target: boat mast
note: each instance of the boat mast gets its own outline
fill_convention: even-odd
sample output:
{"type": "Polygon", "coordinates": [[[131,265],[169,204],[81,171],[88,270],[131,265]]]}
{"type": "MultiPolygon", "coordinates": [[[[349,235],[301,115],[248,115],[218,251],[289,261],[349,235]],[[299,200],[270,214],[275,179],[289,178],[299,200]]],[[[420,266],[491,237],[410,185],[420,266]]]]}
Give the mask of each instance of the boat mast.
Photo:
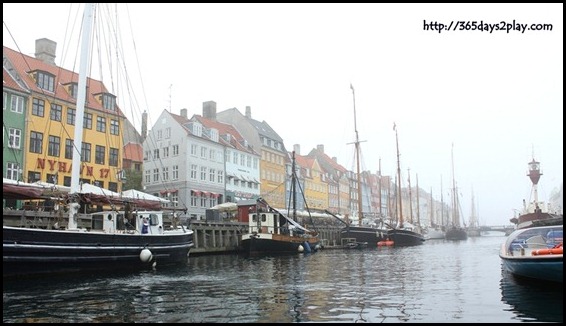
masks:
{"type": "Polygon", "coordinates": [[[436,223],[435,224],[434,217],[434,210],[433,193],[432,193],[433,191],[431,186],[430,193],[430,207],[431,205],[430,214],[430,226],[433,227],[434,227],[436,223]]]}
{"type": "Polygon", "coordinates": [[[442,174],[441,177],[441,227],[443,227],[445,226],[444,219],[444,209],[443,192],[443,187],[442,174]]]}
{"type": "Polygon", "coordinates": [[[411,224],[414,224],[413,220],[413,216],[412,199],[412,192],[410,180],[410,169],[408,168],[408,181],[409,199],[409,214],[410,220],[409,220],[411,224]]]}
{"type": "Polygon", "coordinates": [[[72,162],[71,181],[70,195],[72,195],[72,202],[70,205],[69,214],[68,229],[77,229],[77,224],[76,216],[80,207],[76,195],[80,190],[81,150],[82,152],[83,127],[83,123],[85,107],[86,92],[87,70],[90,59],[91,43],[91,35],[94,7],[93,3],[86,3],[84,13],[84,22],[82,32],[82,39],[78,86],[75,126],[74,133],[72,162]]]}
{"type": "Polygon", "coordinates": [[[291,192],[292,200],[293,218],[296,222],[296,176],[295,171],[296,167],[295,156],[295,151],[293,151],[292,154],[292,161],[291,182],[291,192]]]}
{"type": "Polygon", "coordinates": [[[417,223],[416,223],[420,230],[420,213],[419,196],[419,191],[418,178],[418,174],[416,174],[416,193],[417,197],[416,201],[417,207],[417,223]]]}
{"type": "Polygon", "coordinates": [[[378,187],[379,205],[379,216],[382,217],[383,217],[382,210],[382,195],[381,172],[381,158],[379,158],[379,170],[378,183],[378,187]]]}
{"type": "Polygon", "coordinates": [[[355,92],[352,83],[350,86],[352,91],[353,97],[354,119],[355,137],[355,147],[356,155],[357,178],[358,206],[358,225],[361,226],[363,218],[362,199],[362,188],[360,168],[360,143],[358,134],[356,117],[355,96],[355,92]]]}
{"type": "Polygon", "coordinates": [[[454,166],[453,153],[453,142],[452,145],[451,156],[452,168],[452,172],[453,192],[453,196],[452,200],[453,204],[453,218],[452,220],[453,226],[457,227],[460,225],[459,220],[458,211],[458,207],[457,192],[455,180],[454,166]]]}
{"type": "Polygon", "coordinates": [[[403,218],[402,209],[401,180],[400,159],[399,149],[398,142],[398,136],[395,122],[393,128],[395,132],[396,136],[397,159],[397,168],[398,182],[398,186],[397,186],[399,194],[398,193],[399,203],[399,228],[403,228],[403,218]]]}

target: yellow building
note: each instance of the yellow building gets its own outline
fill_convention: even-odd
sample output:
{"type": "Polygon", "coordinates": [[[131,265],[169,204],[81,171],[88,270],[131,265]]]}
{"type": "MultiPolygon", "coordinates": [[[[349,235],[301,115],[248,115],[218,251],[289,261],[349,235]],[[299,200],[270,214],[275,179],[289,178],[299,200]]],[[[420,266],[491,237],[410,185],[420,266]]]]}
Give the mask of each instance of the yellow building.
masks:
{"type": "MultiPolygon", "coordinates": [[[[21,178],[27,182],[42,181],[70,186],[73,141],[76,112],[76,98],[78,91],[78,74],[54,65],[56,43],[47,39],[36,40],[36,57],[32,57],[13,50],[4,46],[4,67],[19,84],[30,92],[26,117],[24,161],[21,178]]],[[[83,123],[84,129],[82,149],[82,165],[80,174],[82,181],[97,185],[113,191],[122,191],[119,176],[122,169],[122,159],[123,139],[121,135],[125,117],[116,104],[116,96],[108,92],[102,82],[88,78],[87,83],[87,97],[83,123]]]]}

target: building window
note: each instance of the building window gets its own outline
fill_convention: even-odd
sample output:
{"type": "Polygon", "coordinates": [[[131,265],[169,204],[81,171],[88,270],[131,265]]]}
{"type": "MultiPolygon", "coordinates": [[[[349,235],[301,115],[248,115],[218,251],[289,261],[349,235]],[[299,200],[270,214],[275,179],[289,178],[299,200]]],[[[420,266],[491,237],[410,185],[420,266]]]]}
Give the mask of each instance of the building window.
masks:
{"type": "Polygon", "coordinates": [[[61,121],[62,119],[62,106],[57,104],[51,104],[50,107],[50,119],[54,121],[61,121]]]}
{"type": "Polygon", "coordinates": [[[28,182],[31,183],[42,180],[41,179],[41,174],[38,172],[33,171],[29,171],[28,174],[28,182]]]}
{"type": "Polygon", "coordinates": [[[9,148],[20,149],[21,144],[21,140],[22,130],[13,128],[9,128],[9,142],[8,146],[9,148]]]}
{"type": "Polygon", "coordinates": [[[173,156],[177,156],[179,153],[179,145],[173,145],[173,156]]]}
{"type": "Polygon", "coordinates": [[[110,133],[113,135],[119,135],[119,121],[111,119],[110,128],[110,133]]]}
{"type": "Polygon", "coordinates": [[[67,108],[67,124],[71,125],[75,125],[76,111],[75,109],[71,108],[67,108]]]}
{"type": "Polygon", "coordinates": [[[162,171],[163,173],[163,181],[168,181],[169,179],[169,172],[168,167],[163,167],[162,171]]]}
{"type": "Polygon", "coordinates": [[[179,178],[179,172],[178,165],[176,165],[172,167],[172,179],[174,180],[178,180],[179,178]]]}
{"type": "Polygon", "coordinates": [[[191,150],[190,154],[194,156],[198,155],[197,154],[197,145],[195,144],[191,144],[191,150]]]}
{"type": "Polygon", "coordinates": [[[210,182],[214,182],[216,178],[216,170],[211,168],[210,170],[209,168],[209,180],[210,182]]]}
{"type": "Polygon", "coordinates": [[[49,135],[48,140],[49,138],[48,151],[48,155],[50,156],[59,157],[60,153],[60,137],[56,136],[49,135]]]}
{"type": "Polygon", "coordinates": [[[162,138],[163,133],[162,130],[158,130],[157,133],[157,140],[162,140],[163,136],[162,138]]]}
{"type": "Polygon", "coordinates": [[[151,172],[150,170],[146,170],[145,173],[145,183],[148,184],[151,182],[151,172]]]}
{"type": "Polygon", "coordinates": [[[86,113],[85,111],[84,115],[83,124],[83,128],[88,129],[92,129],[92,114],[90,113],[86,113]]]}
{"type": "Polygon", "coordinates": [[[54,88],[55,80],[54,76],[45,72],[37,72],[37,86],[42,89],[50,92],[54,92],[54,88]]]}
{"type": "Polygon", "coordinates": [[[90,162],[91,160],[91,145],[92,144],[83,142],[82,144],[81,153],[81,160],[84,162],[90,162]]]}
{"type": "Polygon", "coordinates": [[[169,157],[169,147],[164,147],[163,150],[163,158],[165,158],[169,157]]]}
{"type": "Polygon", "coordinates": [[[73,151],[73,141],[70,139],[66,139],[65,148],[65,158],[68,159],[72,159],[73,151]]]}
{"type": "Polygon", "coordinates": [[[46,181],[47,183],[58,184],[58,175],[56,174],[49,174],[49,172],[46,176],[46,181]]]}
{"type": "Polygon", "coordinates": [[[102,94],[102,106],[106,109],[111,111],[115,111],[116,109],[116,98],[115,96],[111,94],[105,93],[106,94],[102,94]]]}
{"type": "Polygon", "coordinates": [[[190,177],[191,179],[196,180],[197,178],[197,165],[195,164],[191,164],[190,177]]]}
{"type": "Polygon", "coordinates": [[[38,132],[31,131],[30,136],[30,144],[29,151],[32,153],[36,153],[41,154],[42,152],[42,148],[43,134],[38,132]]]}
{"type": "Polygon", "coordinates": [[[159,169],[157,168],[155,168],[153,173],[154,177],[154,180],[152,181],[157,182],[159,181],[159,169]]]}
{"type": "Polygon", "coordinates": [[[154,152],[154,159],[159,159],[160,157],[159,153],[159,149],[155,149],[154,152]]]}
{"type": "Polygon", "coordinates": [[[6,178],[12,180],[19,180],[19,165],[16,163],[11,162],[7,162],[6,169],[6,178]]]}
{"type": "Polygon", "coordinates": [[[205,181],[206,181],[207,167],[203,166],[202,166],[200,170],[201,170],[200,176],[200,180],[205,181]]]}
{"type": "Polygon", "coordinates": [[[110,148],[109,151],[109,165],[117,167],[118,165],[119,150],[116,148],[110,148]]]}
{"type": "Polygon", "coordinates": [[[72,98],[76,99],[78,94],[78,84],[76,83],[72,83],[68,85],[68,90],[72,98]]]}
{"type": "MultiPolygon", "coordinates": [[[[21,96],[15,95],[11,95],[11,111],[17,113],[23,113],[24,105],[24,98],[21,96]]],[[[4,93],[5,95],[7,94],[5,93],[4,93]]]]}
{"type": "Polygon", "coordinates": [[[105,148],[104,146],[96,145],[95,152],[95,163],[98,164],[104,164],[105,162],[105,148]]]}
{"type": "Polygon", "coordinates": [[[40,99],[34,98],[32,101],[32,115],[43,117],[44,115],[45,105],[45,101],[40,99]]]}
{"type": "Polygon", "coordinates": [[[216,159],[216,151],[214,149],[210,149],[209,154],[209,158],[211,161],[215,161],[216,159]]]}
{"type": "Polygon", "coordinates": [[[205,159],[207,157],[206,153],[207,155],[207,148],[203,146],[202,148],[201,146],[201,158],[205,159]]]}
{"type": "Polygon", "coordinates": [[[106,119],[105,117],[97,116],[97,121],[96,130],[100,132],[105,133],[106,131],[106,119]]]}
{"type": "Polygon", "coordinates": [[[219,184],[223,184],[224,182],[224,171],[219,170],[218,173],[218,182],[219,184]]]}
{"type": "Polygon", "coordinates": [[[171,128],[169,127],[165,129],[165,138],[167,139],[171,138],[171,128]]]}
{"type": "Polygon", "coordinates": [[[118,183],[114,182],[109,182],[108,188],[109,190],[114,192],[118,192],[118,183]]]}

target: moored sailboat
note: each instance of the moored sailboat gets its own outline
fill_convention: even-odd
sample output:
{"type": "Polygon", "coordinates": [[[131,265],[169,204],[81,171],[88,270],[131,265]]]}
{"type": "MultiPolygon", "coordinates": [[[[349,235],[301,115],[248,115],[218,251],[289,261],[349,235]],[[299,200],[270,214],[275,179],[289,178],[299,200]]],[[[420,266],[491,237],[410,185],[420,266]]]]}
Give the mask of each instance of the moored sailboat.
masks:
{"type": "Polygon", "coordinates": [[[397,131],[396,125],[394,123],[394,129],[396,136],[397,160],[397,174],[398,180],[397,184],[398,190],[398,223],[396,227],[387,231],[387,240],[393,241],[393,245],[396,247],[420,245],[424,243],[425,239],[422,234],[413,230],[413,228],[406,225],[403,218],[402,203],[401,180],[400,160],[398,136],[397,131]]]}
{"type": "Polygon", "coordinates": [[[378,224],[364,225],[363,224],[364,219],[362,197],[362,189],[360,165],[360,142],[357,127],[355,101],[355,92],[353,87],[350,83],[353,97],[354,121],[355,136],[356,138],[354,143],[355,149],[356,170],[357,202],[357,208],[358,220],[357,225],[352,225],[349,223],[344,227],[342,228],[340,233],[342,245],[347,248],[377,248],[380,241],[389,240],[387,237],[387,229],[384,220],[380,219],[378,224]]]}
{"type": "Polygon", "coordinates": [[[445,234],[445,238],[448,240],[466,240],[468,236],[465,228],[461,227],[460,222],[460,204],[458,198],[458,192],[456,186],[454,171],[453,146],[452,147],[451,155],[452,159],[452,181],[453,185],[452,190],[452,214],[451,223],[448,227],[445,234]]]}
{"type": "MultiPolygon", "coordinates": [[[[76,116],[65,128],[74,128],[74,133],[66,129],[66,134],[73,135],[69,152],[72,157],[69,192],[61,196],[61,201],[53,204],[54,196],[45,194],[46,189],[26,182],[4,182],[3,198],[38,200],[52,203],[49,214],[44,215],[48,220],[47,224],[42,220],[28,223],[29,210],[25,207],[3,210],[3,277],[87,271],[108,271],[122,269],[142,269],[166,265],[187,264],[190,250],[193,245],[193,231],[173,222],[170,226],[165,223],[160,203],[157,203],[157,210],[146,210],[140,202],[123,198],[117,193],[98,187],[98,194],[85,190],[88,186],[95,187],[84,182],[89,170],[83,168],[85,163],[81,158],[81,147],[83,136],[83,120],[87,106],[90,114],[104,116],[107,112],[95,106],[97,102],[92,89],[87,92],[87,70],[89,63],[91,33],[95,6],[91,4],[85,4],[79,75],[66,71],[64,75],[70,80],[57,80],[58,84],[73,84],[78,79],[76,102],[76,116]],[[18,214],[24,223],[10,227],[6,221],[18,214]],[[94,205],[100,208],[92,211],[86,209],[94,205]]],[[[26,69],[46,72],[45,76],[57,75],[61,70],[28,56],[26,69]]],[[[43,94],[43,90],[26,70],[16,71],[35,94],[43,94]]],[[[75,100],[69,104],[58,97],[58,87],[48,99],[52,107],[67,105],[75,107],[75,100]]],[[[5,62],[16,59],[14,51],[5,51],[5,62]]],[[[37,153],[47,153],[46,146],[37,142],[37,153]]],[[[119,117],[120,112],[116,105],[112,114],[119,117]]],[[[50,153],[54,156],[53,144],[49,143],[50,153]]],[[[59,173],[69,173],[60,167],[59,173]]]]}
{"type": "Polygon", "coordinates": [[[307,229],[297,221],[296,206],[297,184],[297,180],[295,160],[295,152],[292,152],[291,183],[291,190],[292,212],[283,213],[268,204],[264,199],[260,198],[257,200],[255,209],[250,212],[248,228],[248,232],[241,235],[241,252],[249,256],[272,255],[284,254],[309,253],[321,249],[321,244],[318,236],[318,232],[307,229]]]}

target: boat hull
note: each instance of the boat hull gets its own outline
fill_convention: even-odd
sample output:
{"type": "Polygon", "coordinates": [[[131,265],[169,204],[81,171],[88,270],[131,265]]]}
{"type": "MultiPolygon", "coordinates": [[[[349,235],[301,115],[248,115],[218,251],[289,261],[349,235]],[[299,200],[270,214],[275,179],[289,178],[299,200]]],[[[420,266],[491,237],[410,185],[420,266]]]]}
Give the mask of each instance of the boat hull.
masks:
{"type": "Polygon", "coordinates": [[[563,253],[562,249],[563,233],[563,225],[558,226],[540,227],[534,227],[525,229],[517,230],[510,234],[500,249],[499,255],[501,259],[503,270],[520,277],[538,280],[563,283],[563,253]]]}
{"type": "Polygon", "coordinates": [[[193,245],[193,231],[172,231],[157,235],[149,235],[122,233],[114,234],[90,231],[51,230],[11,227],[3,226],[3,277],[71,272],[103,270],[136,269],[144,269],[155,265],[160,266],[187,263],[190,249],[193,245]]]}
{"type": "Polygon", "coordinates": [[[393,246],[396,247],[415,246],[424,244],[425,240],[424,236],[421,234],[413,231],[400,229],[393,229],[388,231],[388,235],[389,239],[393,241],[393,246]]]}
{"type": "Polygon", "coordinates": [[[274,255],[304,253],[314,252],[321,248],[320,241],[317,237],[311,237],[307,238],[298,236],[293,236],[277,234],[254,233],[252,234],[246,234],[242,236],[241,247],[243,253],[249,256],[274,255]]]}
{"type": "Polygon", "coordinates": [[[343,240],[347,239],[352,242],[363,243],[367,243],[367,248],[377,248],[378,242],[386,240],[388,235],[388,230],[370,227],[350,226],[342,228],[340,235],[343,240]]]}
{"type": "Polygon", "coordinates": [[[445,239],[448,240],[466,240],[468,236],[466,230],[462,228],[450,228],[446,231],[445,235],[445,239]]]}

